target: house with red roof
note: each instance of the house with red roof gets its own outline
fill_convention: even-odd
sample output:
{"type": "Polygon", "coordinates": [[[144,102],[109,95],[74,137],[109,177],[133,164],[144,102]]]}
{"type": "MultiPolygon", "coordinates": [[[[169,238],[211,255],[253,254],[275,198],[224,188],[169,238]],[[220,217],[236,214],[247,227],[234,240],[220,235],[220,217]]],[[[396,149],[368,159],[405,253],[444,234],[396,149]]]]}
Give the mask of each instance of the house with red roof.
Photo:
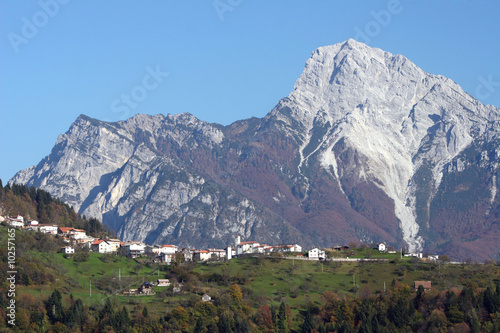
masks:
{"type": "Polygon", "coordinates": [[[113,252],[113,249],[111,245],[106,240],[100,239],[99,240],[95,240],[91,245],[91,249],[93,252],[102,253],[109,253],[113,252]]]}
{"type": "Polygon", "coordinates": [[[200,251],[195,251],[193,255],[193,260],[196,261],[206,261],[210,259],[211,258],[211,254],[210,251],[206,250],[198,250],[200,251]]]}
{"type": "Polygon", "coordinates": [[[246,241],[238,243],[236,249],[236,255],[250,254],[254,253],[254,248],[257,249],[260,245],[260,243],[253,241],[246,241]]]}

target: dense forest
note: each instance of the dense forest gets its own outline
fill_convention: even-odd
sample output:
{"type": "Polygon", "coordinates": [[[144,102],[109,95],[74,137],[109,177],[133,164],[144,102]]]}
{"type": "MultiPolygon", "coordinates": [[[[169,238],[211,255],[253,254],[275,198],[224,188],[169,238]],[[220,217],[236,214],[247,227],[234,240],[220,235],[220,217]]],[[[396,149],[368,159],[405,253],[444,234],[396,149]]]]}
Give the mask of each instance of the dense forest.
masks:
{"type": "MultiPolygon", "coordinates": [[[[364,287],[357,296],[329,291],[323,293],[319,302],[310,302],[303,304],[301,310],[292,312],[285,299],[277,303],[254,299],[242,285],[234,283],[224,290],[211,302],[204,302],[197,298],[190,298],[180,305],[166,312],[151,311],[152,304],[134,302],[122,303],[110,296],[101,302],[86,304],[80,299],[56,289],[44,300],[29,294],[21,294],[17,300],[16,326],[11,330],[19,332],[190,332],[198,333],[261,332],[271,333],[294,332],[306,333],[347,332],[500,332],[500,284],[492,285],[481,289],[476,283],[469,283],[461,290],[456,288],[440,291],[420,288],[416,291],[406,285],[395,282],[385,292],[375,293],[364,287]]],[[[196,278],[196,273],[183,265],[175,265],[168,273],[188,280],[196,278]]],[[[0,327],[9,328],[6,315],[6,298],[1,297],[0,327]]]]}
{"type": "Polygon", "coordinates": [[[114,232],[106,227],[98,220],[94,218],[88,218],[79,214],[71,207],[57,198],[53,198],[49,193],[43,190],[32,187],[27,187],[23,185],[13,184],[8,184],[4,187],[0,178],[0,215],[5,216],[13,216],[22,215],[27,221],[36,220],[43,224],[53,224],[66,227],[72,227],[85,230],[87,234],[96,237],[105,236],[114,232]]]}

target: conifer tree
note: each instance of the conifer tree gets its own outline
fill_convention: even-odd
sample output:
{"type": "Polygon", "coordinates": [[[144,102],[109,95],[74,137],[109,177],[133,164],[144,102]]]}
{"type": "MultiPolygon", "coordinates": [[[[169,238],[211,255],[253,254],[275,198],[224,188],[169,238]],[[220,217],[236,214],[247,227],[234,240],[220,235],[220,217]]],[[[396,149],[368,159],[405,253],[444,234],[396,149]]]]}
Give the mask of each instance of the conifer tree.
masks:
{"type": "Polygon", "coordinates": [[[288,333],[290,330],[288,326],[288,322],[287,318],[286,309],[285,303],[282,301],[279,308],[277,316],[277,325],[276,323],[277,329],[277,333],[288,333]]]}
{"type": "Polygon", "coordinates": [[[52,324],[54,324],[57,322],[63,322],[64,314],[64,309],[62,305],[62,297],[59,291],[56,289],[51,295],[45,303],[45,307],[47,312],[47,315],[52,324]]]}
{"type": "Polygon", "coordinates": [[[309,310],[307,310],[304,319],[304,321],[301,327],[301,333],[311,333],[311,331],[315,328],[313,323],[313,319],[311,314],[309,310]]]}
{"type": "Polygon", "coordinates": [[[218,326],[219,332],[220,333],[232,333],[232,330],[228,319],[224,314],[219,320],[218,326]]]}
{"type": "Polygon", "coordinates": [[[205,326],[204,321],[202,316],[199,316],[197,320],[196,325],[194,329],[194,333],[204,333],[205,331],[205,326]]]}

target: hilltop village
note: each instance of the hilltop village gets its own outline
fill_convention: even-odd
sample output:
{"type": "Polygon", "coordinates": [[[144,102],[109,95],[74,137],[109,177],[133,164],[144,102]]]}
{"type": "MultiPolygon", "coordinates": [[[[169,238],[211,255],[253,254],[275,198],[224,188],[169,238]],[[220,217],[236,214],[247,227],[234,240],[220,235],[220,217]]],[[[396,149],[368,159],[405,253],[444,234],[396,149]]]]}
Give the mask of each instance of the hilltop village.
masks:
{"type": "MultiPolygon", "coordinates": [[[[275,245],[261,244],[255,241],[242,241],[241,236],[236,236],[234,243],[224,249],[208,248],[204,249],[182,248],[176,245],[167,244],[155,245],[150,245],[137,241],[128,241],[124,242],[116,238],[95,238],[87,234],[85,230],[49,224],[41,224],[35,220],[25,222],[24,216],[18,216],[5,218],[0,216],[0,221],[10,226],[18,229],[52,235],[61,239],[68,244],[59,250],[65,254],[70,255],[78,251],[101,253],[112,253],[132,258],[147,257],[158,263],[170,264],[174,261],[188,261],[201,262],[230,260],[234,257],[254,255],[270,255],[279,253],[285,257],[292,254],[295,259],[320,260],[329,260],[327,253],[344,251],[350,249],[348,245],[334,246],[330,248],[313,248],[306,251],[299,244],[285,244],[275,245]]],[[[373,244],[374,249],[385,253],[397,253],[384,243],[373,244]]],[[[422,253],[404,253],[405,256],[423,258],[422,253]]],[[[438,255],[428,255],[428,260],[438,260],[438,255]]],[[[343,260],[349,260],[348,256],[343,260]]]]}

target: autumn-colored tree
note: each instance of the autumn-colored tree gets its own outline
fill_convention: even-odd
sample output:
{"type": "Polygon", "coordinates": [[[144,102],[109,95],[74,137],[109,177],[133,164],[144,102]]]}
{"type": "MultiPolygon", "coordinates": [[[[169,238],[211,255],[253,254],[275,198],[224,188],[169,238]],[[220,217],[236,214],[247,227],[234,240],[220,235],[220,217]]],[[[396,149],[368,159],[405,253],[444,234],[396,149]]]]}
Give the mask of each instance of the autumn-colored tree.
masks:
{"type": "Polygon", "coordinates": [[[214,320],[217,314],[217,308],[212,304],[213,303],[200,301],[195,304],[194,309],[194,314],[197,318],[202,317],[204,325],[210,325],[214,320]]]}
{"type": "Polygon", "coordinates": [[[229,288],[229,292],[234,301],[238,301],[242,299],[243,298],[243,294],[239,285],[235,284],[234,284],[229,288]]]}
{"type": "Polygon", "coordinates": [[[267,304],[265,304],[258,308],[258,324],[260,328],[263,332],[270,333],[274,333],[275,329],[273,321],[273,317],[271,309],[267,304]]]}
{"type": "Polygon", "coordinates": [[[444,313],[441,309],[434,309],[431,314],[429,320],[428,325],[429,323],[429,330],[427,331],[437,331],[437,332],[441,331],[446,327],[447,323],[446,317],[444,313]]]}
{"type": "Polygon", "coordinates": [[[325,323],[336,323],[339,318],[340,301],[338,296],[335,292],[331,291],[326,291],[322,296],[324,304],[322,308],[320,313],[321,317],[325,323]]]}
{"type": "Polygon", "coordinates": [[[171,315],[179,324],[184,331],[188,328],[189,316],[188,312],[186,311],[184,307],[180,306],[176,307],[173,311],[172,309],[171,315]]]}

